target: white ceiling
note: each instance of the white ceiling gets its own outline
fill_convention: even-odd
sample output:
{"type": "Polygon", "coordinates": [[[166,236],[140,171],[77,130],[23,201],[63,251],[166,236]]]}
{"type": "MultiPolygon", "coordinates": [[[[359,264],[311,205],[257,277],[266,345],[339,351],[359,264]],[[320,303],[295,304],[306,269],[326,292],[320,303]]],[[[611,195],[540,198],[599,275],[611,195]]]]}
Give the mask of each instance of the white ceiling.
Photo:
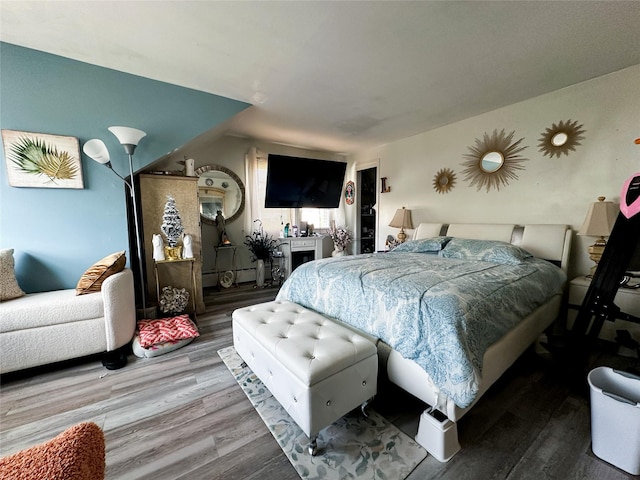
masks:
{"type": "Polygon", "coordinates": [[[223,126],[224,133],[319,150],[347,153],[385,144],[640,63],[640,1],[282,1],[1,1],[0,6],[0,40],[106,67],[251,103],[251,107],[223,126]]]}

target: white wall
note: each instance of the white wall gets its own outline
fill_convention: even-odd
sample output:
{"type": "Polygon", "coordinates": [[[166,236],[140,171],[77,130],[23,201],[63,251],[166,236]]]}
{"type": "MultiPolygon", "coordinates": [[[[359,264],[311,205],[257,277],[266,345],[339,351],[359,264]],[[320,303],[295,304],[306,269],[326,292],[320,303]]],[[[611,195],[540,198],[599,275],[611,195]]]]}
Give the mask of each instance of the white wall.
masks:
{"type": "MultiPolygon", "coordinates": [[[[350,156],[346,180],[357,180],[356,169],[358,165],[379,163],[379,177],[386,177],[390,192],[379,195],[377,207],[379,218],[377,249],[383,249],[385,236],[397,234],[398,230],[387,226],[397,208],[404,206],[412,210],[414,224],[422,222],[566,223],[577,231],[582,223],[589,204],[602,194],[610,200],[619,201],[621,187],[625,179],[640,170],[640,147],[634,144],[634,139],[640,137],[640,64],[624,70],[386,145],[350,156]],[[462,178],[464,156],[477,139],[495,129],[515,132],[514,139],[524,138],[522,145],[529,146],[521,153],[527,160],[515,181],[497,191],[478,191],[462,178]],[[537,150],[541,134],[554,123],[569,120],[583,124],[585,140],[567,156],[550,158],[537,150]],[[434,175],[442,168],[451,168],[457,175],[455,187],[448,194],[438,194],[432,186],[434,175]]],[[[253,146],[265,152],[339,160],[337,155],[233,137],[224,137],[193,150],[186,146],[162,164],[169,170],[179,168],[175,162],[187,156],[196,160],[195,167],[207,164],[219,164],[231,169],[245,182],[244,155],[253,146]]],[[[585,250],[595,239],[574,234],[569,277],[588,272],[592,264],[585,250]]],[[[217,227],[203,224],[203,271],[213,270],[212,246],[216,243],[217,227]]],[[[244,217],[226,225],[232,241],[241,246],[244,238],[244,217]]],[[[347,226],[354,230],[358,201],[352,205],[344,205],[347,226]]],[[[240,268],[253,268],[245,248],[238,248],[240,268]]],[[[241,281],[250,281],[252,273],[248,273],[241,281]]]]}
{"type": "MultiPolygon", "coordinates": [[[[195,168],[205,165],[212,164],[220,165],[230,169],[245,183],[245,188],[248,189],[245,171],[245,155],[251,147],[255,147],[262,152],[322,159],[329,160],[345,160],[341,156],[327,152],[313,151],[287,146],[267,143],[244,138],[223,136],[209,143],[195,143],[195,147],[188,144],[162,161],[153,165],[153,170],[178,170],[183,169],[177,162],[185,158],[193,158],[195,162],[195,168]]],[[[233,244],[240,246],[237,250],[237,264],[239,271],[239,282],[255,281],[255,264],[250,261],[250,255],[243,242],[245,238],[250,232],[245,231],[246,208],[242,215],[234,221],[225,223],[226,230],[233,244]]],[[[215,276],[206,273],[214,271],[215,256],[213,247],[218,244],[218,238],[219,232],[216,226],[202,223],[203,286],[210,286],[215,285],[215,276]]],[[[219,267],[230,267],[230,255],[226,253],[219,261],[219,267]]]]}
{"type": "MultiPolygon", "coordinates": [[[[387,226],[397,208],[404,206],[411,209],[414,225],[422,222],[562,223],[570,225],[576,231],[580,228],[589,204],[601,194],[618,203],[623,181],[640,170],[640,146],[634,144],[634,139],[640,137],[640,64],[623,70],[450,125],[351,156],[349,176],[354,180],[356,165],[380,159],[379,177],[387,177],[390,193],[379,194],[378,211],[380,221],[376,248],[381,249],[388,234],[396,235],[398,230],[387,226]],[[464,155],[485,132],[491,134],[495,129],[505,129],[506,134],[515,130],[514,141],[524,137],[522,144],[529,147],[522,152],[525,170],[517,172],[519,178],[497,191],[478,191],[462,178],[464,155]],[[585,139],[567,156],[549,158],[537,149],[541,134],[554,123],[569,119],[583,125],[585,139]],[[452,169],[456,174],[456,184],[448,194],[438,194],[433,188],[433,176],[442,168],[452,169]]],[[[595,239],[574,234],[569,276],[586,273],[593,264],[585,251],[595,239]]],[[[354,226],[356,207],[347,205],[347,222],[354,226]]]]}

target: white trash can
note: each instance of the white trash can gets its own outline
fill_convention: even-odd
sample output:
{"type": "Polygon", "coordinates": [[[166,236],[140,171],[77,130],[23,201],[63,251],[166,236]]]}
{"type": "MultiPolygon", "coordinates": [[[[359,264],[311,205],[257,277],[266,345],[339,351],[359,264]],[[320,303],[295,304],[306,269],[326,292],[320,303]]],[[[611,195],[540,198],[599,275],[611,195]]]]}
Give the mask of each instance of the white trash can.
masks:
{"type": "Polygon", "coordinates": [[[599,367],[590,371],[588,375],[588,381],[590,388],[591,410],[591,425],[592,447],[593,453],[600,458],[633,475],[640,475],[640,377],[626,372],[606,367],[599,367]]]}

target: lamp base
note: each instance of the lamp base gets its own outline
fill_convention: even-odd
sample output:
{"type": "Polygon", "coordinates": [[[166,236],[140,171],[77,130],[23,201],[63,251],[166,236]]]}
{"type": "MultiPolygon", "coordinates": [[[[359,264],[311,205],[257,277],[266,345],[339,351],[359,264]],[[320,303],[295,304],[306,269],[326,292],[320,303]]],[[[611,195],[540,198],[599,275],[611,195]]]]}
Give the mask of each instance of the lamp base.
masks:
{"type": "Polygon", "coordinates": [[[407,235],[406,234],[404,231],[402,231],[398,233],[397,238],[400,243],[404,243],[406,240],[407,235]]]}
{"type": "Polygon", "coordinates": [[[597,268],[603,253],[606,246],[606,240],[602,237],[592,245],[588,247],[589,258],[596,264],[591,267],[589,274],[587,276],[588,278],[592,278],[597,268]]]}
{"type": "Polygon", "coordinates": [[[588,247],[589,258],[596,263],[596,267],[599,262],[606,246],[606,242],[601,243],[599,241],[588,247]]]}
{"type": "Polygon", "coordinates": [[[606,246],[606,242],[600,243],[602,242],[598,241],[592,245],[588,247],[588,252],[591,260],[598,263],[603,253],[606,246]]]}

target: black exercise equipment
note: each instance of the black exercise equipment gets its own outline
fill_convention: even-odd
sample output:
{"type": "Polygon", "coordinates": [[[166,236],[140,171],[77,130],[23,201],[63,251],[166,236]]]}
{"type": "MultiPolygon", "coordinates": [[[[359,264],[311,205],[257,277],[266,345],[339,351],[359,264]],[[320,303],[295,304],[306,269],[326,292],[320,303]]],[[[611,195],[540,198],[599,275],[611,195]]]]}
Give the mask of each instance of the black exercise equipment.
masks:
{"type": "MultiPolygon", "coordinates": [[[[630,219],[621,212],[619,213],[603,253],[569,335],[568,339],[569,355],[568,359],[577,365],[583,365],[605,321],[626,320],[631,322],[640,323],[640,318],[623,312],[615,305],[614,300],[618,290],[624,282],[632,258],[640,246],[640,212],[627,209],[627,214],[631,214],[630,219]]],[[[626,206],[632,205],[640,199],[640,173],[632,177],[625,185],[626,192],[622,192],[621,202],[625,202],[626,206]]]]}

